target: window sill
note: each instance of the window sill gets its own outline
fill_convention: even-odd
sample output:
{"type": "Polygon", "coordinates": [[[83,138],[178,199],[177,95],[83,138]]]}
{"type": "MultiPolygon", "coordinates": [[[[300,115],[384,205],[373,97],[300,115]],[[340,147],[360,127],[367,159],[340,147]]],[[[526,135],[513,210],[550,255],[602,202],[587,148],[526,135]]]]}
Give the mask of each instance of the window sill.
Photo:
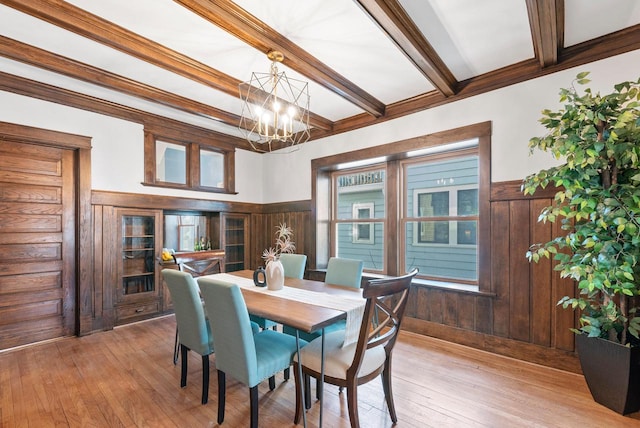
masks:
{"type": "Polygon", "coordinates": [[[424,288],[436,289],[444,291],[456,292],[464,294],[469,294],[490,297],[496,297],[495,293],[486,292],[479,289],[479,286],[475,285],[462,284],[449,282],[420,279],[414,279],[411,284],[424,288]]]}
{"type": "Polygon", "coordinates": [[[191,187],[184,185],[180,184],[162,183],[156,183],[140,182],[144,186],[152,187],[167,188],[185,190],[203,192],[212,193],[229,194],[234,195],[238,192],[229,191],[225,189],[220,188],[202,187],[191,187]]]}

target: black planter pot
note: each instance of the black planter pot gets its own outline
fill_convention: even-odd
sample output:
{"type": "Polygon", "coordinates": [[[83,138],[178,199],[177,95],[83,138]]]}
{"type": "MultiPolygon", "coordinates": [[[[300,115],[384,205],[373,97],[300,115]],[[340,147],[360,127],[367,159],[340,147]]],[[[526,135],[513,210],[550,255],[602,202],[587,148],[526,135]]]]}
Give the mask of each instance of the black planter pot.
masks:
{"type": "Polygon", "coordinates": [[[591,393],[595,401],[614,411],[623,415],[640,410],[640,347],[631,348],[606,340],[598,338],[590,338],[586,335],[576,335],[576,346],[583,373],[591,393]]]}

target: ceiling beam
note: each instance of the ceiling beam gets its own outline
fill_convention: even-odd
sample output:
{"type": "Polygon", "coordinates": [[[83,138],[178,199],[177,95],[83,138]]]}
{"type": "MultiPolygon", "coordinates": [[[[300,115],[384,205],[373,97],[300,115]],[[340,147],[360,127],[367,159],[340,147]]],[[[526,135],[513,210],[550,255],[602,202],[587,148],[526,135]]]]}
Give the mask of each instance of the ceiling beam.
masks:
{"type": "Polygon", "coordinates": [[[445,96],[455,95],[456,80],[453,74],[448,68],[397,0],[357,0],[365,12],[369,15],[397,46],[435,87],[445,96]]]}
{"type": "Polygon", "coordinates": [[[125,94],[143,99],[189,113],[208,118],[212,118],[233,127],[237,127],[240,120],[239,116],[199,102],[138,82],[92,66],[0,35],[0,56],[60,74],[125,94]]]}
{"type": "Polygon", "coordinates": [[[246,139],[237,137],[158,115],[142,111],[138,109],[73,91],[0,71],[0,91],[5,91],[43,100],[109,116],[144,125],[148,123],[161,123],[166,126],[184,130],[188,132],[201,132],[211,136],[212,146],[231,150],[236,148],[253,151],[252,147],[246,139]]]}
{"type": "Polygon", "coordinates": [[[526,0],[528,14],[535,56],[538,60],[542,68],[554,65],[558,62],[558,54],[562,46],[564,38],[564,0],[526,0]]]}
{"type": "Polygon", "coordinates": [[[284,56],[283,64],[337,94],[375,117],[384,116],[386,105],[345,78],[272,28],[229,0],[220,0],[213,2],[206,0],[173,0],[189,10],[231,34],[257,50],[261,51],[266,55],[269,50],[276,50],[282,52],[284,56]]]}
{"type": "MultiPolygon", "coordinates": [[[[239,85],[241,81],[223,73],[191,58],[103,19],[62,0],[31,0],[27,2],[20,0],[0,0],[0,3],[65,29],[146,62],[167,70],[235,97],[239,97],[239,85]]],[[[311,126],[329,131],[334,123],[330,120],[310,112],[309,119],[311,126]]]]}
{"type": "Polygon", "coordinates": [[[464,99],[571,68],[577,67],[608,58],[613,56],[640,49],[640,23],[631,27],[571,46],[560,50],[556,64],[545,68],[541,68],[537,59],[527,60],[459,82],[459,91],[454,96],[444,97],[439,91],[434,91],[388,105],[385,117],[375,120],[368,115],[362,114],[336,121],[332,132],[325,132],[318,130],[313,130],[311,134],[311,140],[317,139],[365,127],[464,99]]]}

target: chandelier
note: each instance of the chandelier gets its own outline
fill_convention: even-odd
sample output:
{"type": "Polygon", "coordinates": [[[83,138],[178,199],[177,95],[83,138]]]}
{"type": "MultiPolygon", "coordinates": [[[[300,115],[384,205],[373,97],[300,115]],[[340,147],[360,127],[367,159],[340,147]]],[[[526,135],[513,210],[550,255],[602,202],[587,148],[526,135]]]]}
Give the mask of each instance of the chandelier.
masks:
{"type": "Polygon", "coordinates": [[[309,119],[309,102],[308,83],[299,80],[287,78],[284,72],[278,73],[277,64],[283,61],[284,55],[278,51],[270,50],[266,55],[271,61],[271,68],[269,73],[252,73],[251,80],[240,84],[239,89],[242,106],[239,128],[255,151],[268,152],[286,147],[293,149],[297,145],[305,142],[310,138],[309,119]]]}

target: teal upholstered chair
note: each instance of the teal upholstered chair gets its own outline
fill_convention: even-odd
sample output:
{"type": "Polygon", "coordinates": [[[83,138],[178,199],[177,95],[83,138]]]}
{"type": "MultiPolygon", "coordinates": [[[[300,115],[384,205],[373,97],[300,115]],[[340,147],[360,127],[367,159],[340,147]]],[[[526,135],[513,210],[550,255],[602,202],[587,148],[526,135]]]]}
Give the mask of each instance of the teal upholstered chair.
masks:
{"type": "MultiPolygon", "coordinates": [[[[330,284],[360,288],[363,268],[363,261],[351,259],[331,257],[328,263],[325,279],[325,283],[330,284]]],[[[301,331],[299,337],[307,341],[311,341],[320,336],[321,332],[306,333],[301,331]]],[[[325,328],[326,333],[332,331],[344,329],[345,325],[345,320],[336,323],[325,328]]],[[[295,336],[295,329],[284,325],[283,332],[295,336]]],[[[285,378],[288,379],[288,373],[285,373],[285,378]]]]}
{"type": "Polygon", "coordinates": [[[325,283],[330,284],[348,286],[357,288],[361,288],[361,282],[363,267],[363,261],[345,258],[331,257],[328,262],[325,279],[325,283]]]}
{"type": "MultiPolygon", "coordinates": [[[[241,291],[237,285],[210,278],[199,278],[198,280],[216,345],[216,355],[215,362],[218,373],[218,424],[224,421],[225,404],[226,374],[250,387],[251,427],[257,427],[258,417],[258,385],[262,381],[289,367],[296,350],[296,339],[291,336],[271,330],[265,330],[253,335],[247,309],[241,291]]],[[[271,390],[275,387],[270,384],[271,390]]]]}
{"type": "Polygon", "coordinates": [[[297,254],[285,253],[280,255],[280,260],[283,266],[284,270],[284,276],[292,278],[301,279],[304,277],[305,268],[306,266],[307,256],[303,254],[297,254]]]}
{"type": "MultiPolygon", "coordinates": [[[[344,258],[330,257],[328,264],[325,279],[325,283],[330,284],[360,288],[364,261],[344,258]]],[[[340,330],[344,330],[347,321],[342,320],[325,328],[325,333],[333,332],[340,330]]],[[[320,331],[310,333],[299,331],[300,338],[310,342],[321,335],[320,331]]],[[[287,326],[283,326],[283,332],[295,336],[296,332],[294,328],[287,326]]],[[[289,379],[290,375],[289,369],[284,372],[285,380],[289,379]]]]}
{"type": "MultiPolygon", "coordinates": [[[[306,265],[307,256],[303,254],[295,254],[285,253],[280,255],[280,260],[284,269],[284,276],[292,278],[303,279],[306,265]]],[[[275,329],[276,324],[272,321],[258,316],[250,315],[250,319],[258,324],[262,329],[271,328],[275,329]]]]}
{"type": "MultiPolygon", "coordinates": [[[[417,268],[407,274],[399,277],[372,280],[363,286],[363,296],[366,300],[365,308],[357,342],[343,347],[344,335],[337,332],[325,334],[323,354],[322,349],[322,339],[318,338],[300,350],[300,360],[294,355],[294,370],[296,381],[296,411],[294,423],[298,423],[303,410],[299,394],[303,386],[298,374],[298,361],[301,361],[303,376],[320,379],[324,355],[324,382],[347,388],[347,397],[348,411],[351,427],[359,427],[357,387],[382,375],[383,389],[389,413],[393,423],[398,423],[393,399],[391,373],[392,352],[398,335],[408,299],[411,282],[418,272],[417,268]]],[[[308,384],[305,379],[306,386],[308,394],[308,384]]]]}
{"type": "Polygon", "coordinates": [[[208,400],[209,372],[209,355],[214,352],[213,339],[208,322],[205,317],[205,312],[200,298],[198,285],[191,274],[171,269],[163,269],[162,273],[172,298],[179,334],[179,345],[181,353],[181,387],[185,387],[187,379],[187,354],[189,350],[196,352],[202,356],[202,371],[203,375],[202,386],[202,404],[206,404],[208,400]]]}

